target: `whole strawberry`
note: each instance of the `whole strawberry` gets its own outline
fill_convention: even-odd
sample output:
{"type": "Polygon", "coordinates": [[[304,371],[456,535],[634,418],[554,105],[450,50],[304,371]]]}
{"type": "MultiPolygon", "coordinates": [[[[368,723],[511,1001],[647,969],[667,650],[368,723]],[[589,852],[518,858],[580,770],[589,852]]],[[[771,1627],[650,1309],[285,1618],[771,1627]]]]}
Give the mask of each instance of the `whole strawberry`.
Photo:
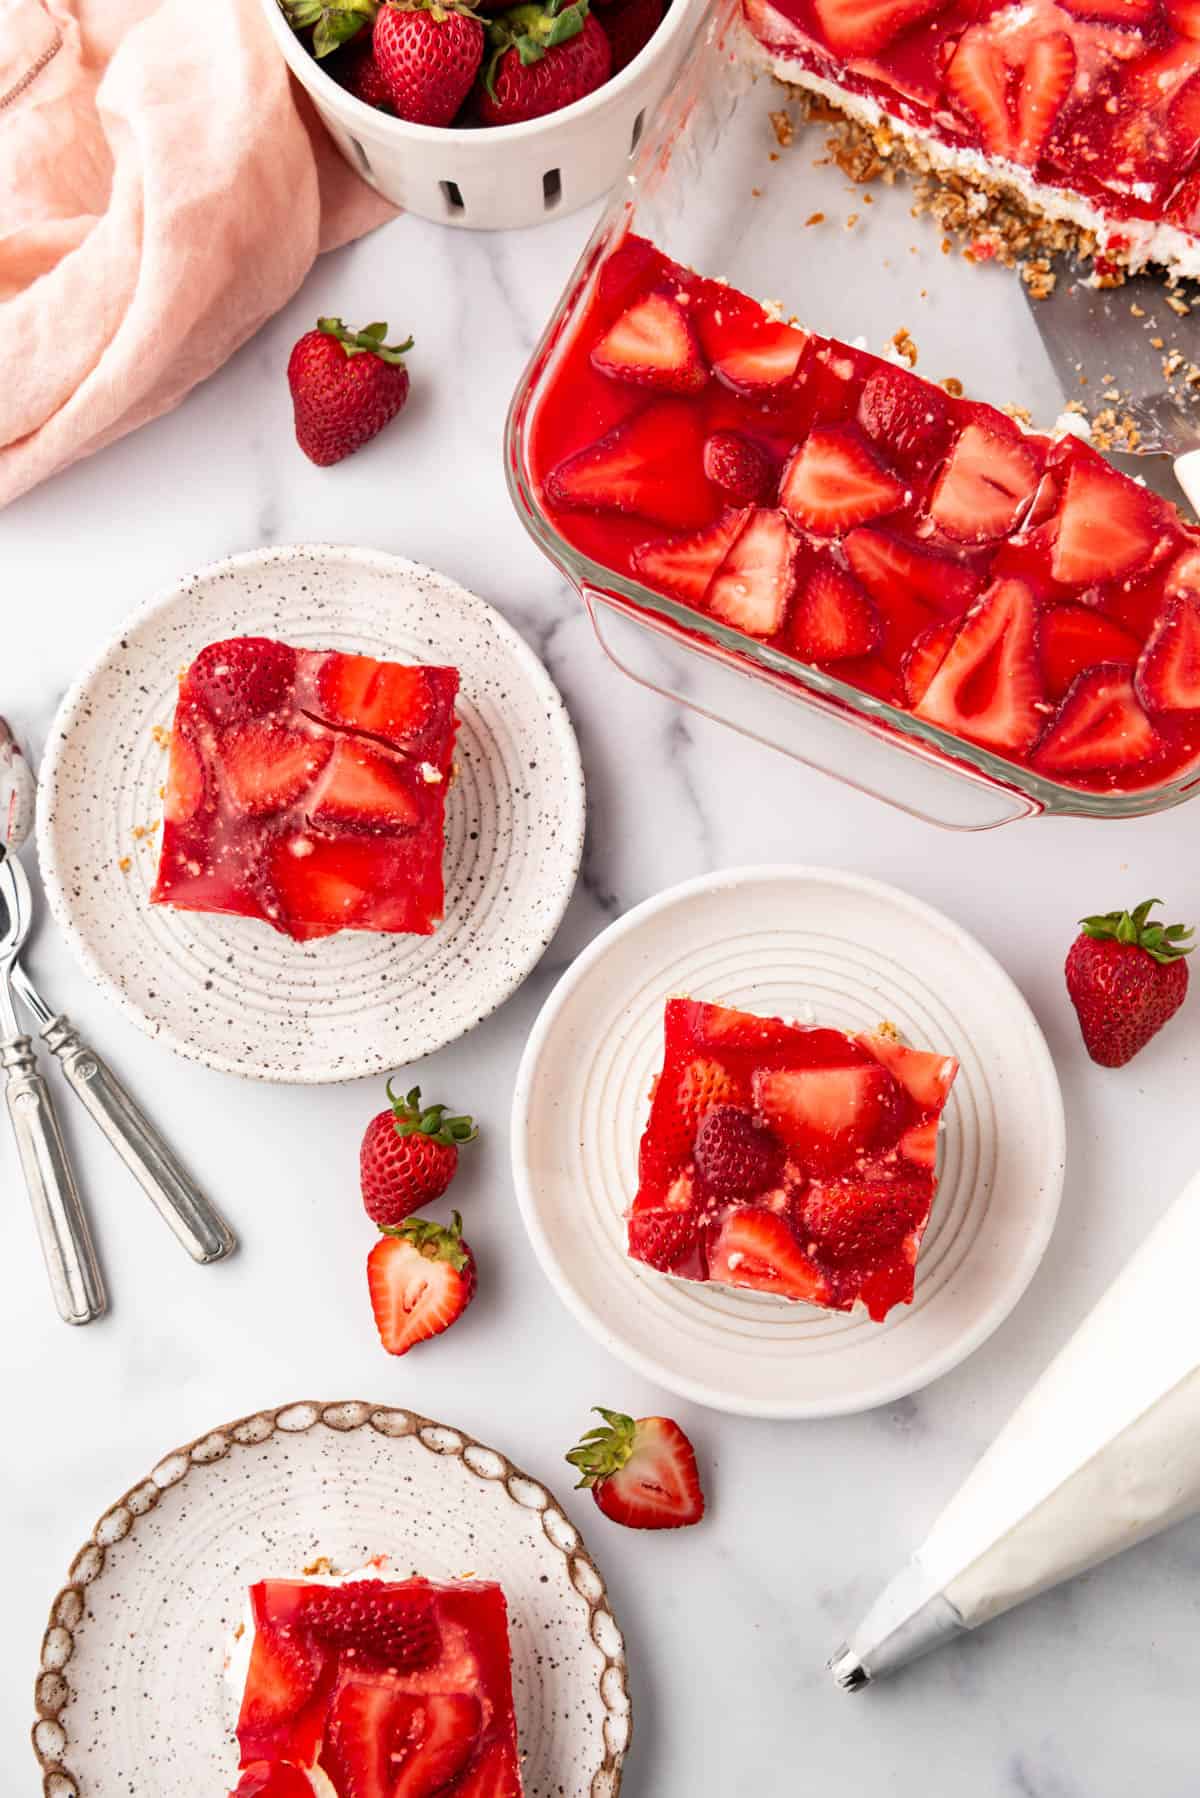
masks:
{"type": "Polygon", "coordinates": [[[409,392],[409,376],[402,357],[412,346],[412,338],[398,346],[386,345],[387,323],[373,323],[360,332],[349,331],[339,318],[323,318],[296,343],[288,360],[287,377],[292,397],[297,443],[317,466],[330,466],[356,451],[376,435],[403,408],[409,392]]]}
{"type": "Polygon", "coordinates": [[[394,111],[391,95],[375,57],[370,34],[365,34],[346,46],[331,63],[327,70],[339,84],[358,99],[374,109],[390,113],[394,111]]]}
{"type": "Polygon", "coordinates": [[[703,466],[706,477],[737,504],[757,504],[765,499],[775,483],[776,471],[764,451],[755,443],[737,431],[717,431],[706,440],[703,455],[703,466]]]}
{"type": "Polygon", "coordinates": [[[1065,968],[1068,991],[1077,1013],[1084,1042],[1090,1057],[1104,1067],[1119,1067],[1131,1060],[1167,1022],[1183,1002],[1188,986],[1188,966],[1182,958],[1191,952],[1192,928],[1178,924],[1167,926],[1149,920],[1149,912],[1163,901],[1151,898],[1129,912],[1113,912],[1083,919],[1081,932],[1070,949],[1065,968]]]}
{"type": "Polygon", "coordinates": [[[552,113],[586,96],[607,81],[612,71],[612,49],[603,28],[589,12],[588,0],[546,0],[545,4],[533,2],[515,5],[487,25],[488,55],[477,100],[479,117],[486,126],[515,124],[552,113]]]}
{"type": "Polygon", "coordinates": [[[394,1227],[423,1206],[443,1196],[457,1170],[459,1146],[475,1139],[478,1133],[470,1116],[446,1117],[445,1105],[423,1106],[419,1086],[400,1099],[393,1094],[390,1080],[386,1088],[391,1108],[376,1115],[365,1130],[360,1152],[360,1172],[363,1203],[368,1214],[380,1228],[394,1227]]]}
{"type": "Polygon", "coordinates": [[[642,50],[661,24],[664,12],[664,0],[619,0],[618,4],[607,6],[603,22],[612,50],[612,72],[614,76],[622,71],[642,50]]]}
{"type": "Polygon", "coordinates": [[[780,1139],[765,1125],[755,1119],[749,1111],[737,1105],[720,1105],[707,1112],[696,1136],[694,1154],[697,1174],[705,1186],[725,1197],[748,1198],[766,1191],[777,1183],[783,1167],[784,1151],[780,1139]]]}
{"type": "Polygon", "coordinates": [[[376,16],[373,33],[374,56],[398,117],[409,122],[433,126],[451,125],[473,87],[485,51],[485,29],[466,0],[386,0],[376,16]]]}

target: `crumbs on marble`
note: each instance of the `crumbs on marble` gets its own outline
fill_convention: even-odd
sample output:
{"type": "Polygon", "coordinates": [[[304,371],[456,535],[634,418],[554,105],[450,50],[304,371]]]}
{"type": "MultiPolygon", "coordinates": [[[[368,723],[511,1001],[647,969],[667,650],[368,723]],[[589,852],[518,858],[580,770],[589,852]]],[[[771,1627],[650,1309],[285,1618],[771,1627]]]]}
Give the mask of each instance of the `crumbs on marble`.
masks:
{"type": "Polygon", "coordinates": [[[768,117],[778,145],[783,149],[791,148],[795,138],[795,126],[787,110],[781,109],[769,112],[768,117]]]}
{"type": "Polygon", "coordinates": [[[805,225],[809,227],[824,223],[826,215],[823,211],[815,211],[808,216],[805,221],[805,225]]]}

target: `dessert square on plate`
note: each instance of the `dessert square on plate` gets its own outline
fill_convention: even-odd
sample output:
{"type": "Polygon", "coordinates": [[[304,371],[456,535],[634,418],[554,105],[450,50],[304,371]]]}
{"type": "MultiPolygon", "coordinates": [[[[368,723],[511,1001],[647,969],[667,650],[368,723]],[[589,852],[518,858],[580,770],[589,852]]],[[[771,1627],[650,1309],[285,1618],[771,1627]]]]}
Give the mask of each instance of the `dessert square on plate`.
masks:
{"type": "Polygon", "coordinates": [[[909,1047],[887,1031],[852,1035],[680,998],[666,1004],[664,1059],[639,1155],[639,1187],[627,1220],[630,1257],[678,1278],[750,1289],[835,1310],[848,1310],[860,1299],[877,1322],[913,1295],[916,1262],[935,1194],[937,1130],[958,1067],[954,1057],[909,1047]]]}
{"type": "Polygon", "coordinates": [[[484,1579],[439,1584],[423,1579],[364,1578],[341,1582],[278,1579],[259,1582],[249,1592],[254,1630],[237,1728],[242,1772],[235,1798],[430,1798],[522,1798],[513,1704],[506,1603],[500,1586],[484,1579]]]}
{"type": "Polygon", "coordinates": [[[452,769],[458,672],[452,667],[417,667],[334,651],[302,650],[271,639],[243,637],[207,645],[184,673],[174,721],[161,857],[152,902],[259,919],[299,941],[346,929],[430,934],[442,919],[445,796],[452,769]]]}

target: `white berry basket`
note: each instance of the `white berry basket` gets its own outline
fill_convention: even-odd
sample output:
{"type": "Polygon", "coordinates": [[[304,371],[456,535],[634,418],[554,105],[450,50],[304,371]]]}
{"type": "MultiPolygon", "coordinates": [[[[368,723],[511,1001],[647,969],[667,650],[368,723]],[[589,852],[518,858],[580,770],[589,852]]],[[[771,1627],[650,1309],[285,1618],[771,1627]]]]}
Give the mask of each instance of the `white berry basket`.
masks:
{"type": "Polygon", "coordinates": [[[621,176],[641,136],[643,125],[666,91],[706,8],[706,0],[672,0],[662,24],[640,54],[619,74],[589,96],[547,117],[505,127],[441,128],[416,125],[392,117],[361,102],[332,79],[293,32],[275,0],[260,0],[268,25],[294,76],[303,86],[344,157],[382,196],[418,216],[463,229],[502,229],[529,226],[572,211],[608,192],[621,176]]]}

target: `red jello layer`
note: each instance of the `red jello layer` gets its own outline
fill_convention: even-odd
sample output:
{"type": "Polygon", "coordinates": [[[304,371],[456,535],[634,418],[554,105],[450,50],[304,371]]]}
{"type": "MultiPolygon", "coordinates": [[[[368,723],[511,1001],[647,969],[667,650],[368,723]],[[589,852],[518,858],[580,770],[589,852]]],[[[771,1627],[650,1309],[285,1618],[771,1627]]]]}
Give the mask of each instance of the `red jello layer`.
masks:
{"type": "Polygon", "coordinates": [[[414,667],[331,651],[300,650],[270,639],[238,638],[207,646],[184,675],[174,721],[161,857],[152,902],[255,918],[300,941],[346,929],[429,934],[442,918],[445,796],[452,769],[458,675],[453,668],[414,667]]]}
{"type": "Polygon", "coordinates": [[[506,1604],[500,1587],[482,1579],[442,1585],[430,1581],[369,1579],[337,1585],[313,1581],[267,1580],[250,1588],[255,1637],[237,1727],[243,1777],[233,1798],[290,1798],[297,1770],[319,1769],[338,1798],[518,1798],[522,1791],[513,1707],[506,1604]]]}
{"type": "Polygon", "coordinates": [[[957,396],[869,353],[782,324],[755,301],[671,261],[646,240],[629,236],[606,261],[531,419],[529,459],[538,498],[563,538],[599,564],[906,711],[946,733],[1065,786],[1105,793],[1151,788],[1176,778],[1200,756],[1200,535],[1172,506],[1120,474],[1080,439],[1024,432],[998,409],[957,396]]]}
{"type": "Polygon", "coordinates": [[[912,1298],[917,1259],[936,1190],[936,1133],[958,1067],[953,1057],[912,1048],[883,1033],[849,1036],[833,1029],[809,1028],[716,1005],[678,999],[666,1004],[664,1057],[639,1155],[639,1187],[627,1220],[630,1257],[679,1278],[739,1287],[842,1311],[861,1300],[876,1321],[912,1298]]]}
{"type": "Polygon", "coordinates": [[[951,149],[975,151],[1000,174],[1015,168],[1035,184],[1080,196],[1113,220],[1166,221],[1192,233],[1200,222],[1200,192],[1194,172],[1200,153],[1200,12],[1192,0],[865,0],[745,0],[748,23],[770,54],[853,95],[873,100],[896,120],[951,149]]]}

